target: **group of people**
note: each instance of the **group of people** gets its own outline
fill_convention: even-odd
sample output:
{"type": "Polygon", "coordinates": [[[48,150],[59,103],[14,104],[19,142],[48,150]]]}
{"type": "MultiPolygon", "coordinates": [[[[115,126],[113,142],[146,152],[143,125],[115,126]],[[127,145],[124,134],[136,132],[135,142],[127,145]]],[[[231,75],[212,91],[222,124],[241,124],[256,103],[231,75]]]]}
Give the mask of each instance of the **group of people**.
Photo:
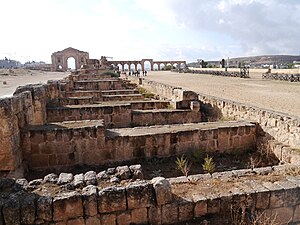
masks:
{"type": "Polygon", "coordinates": [[[144,71],[145,70],[141,71],[137,70],[137,71],[130,70],[129,72],[128,70],[128,75],[126,71],[122,72],[122,74],[124,74],[127,79],[129,75],[130,76],[133,76],[140,77],[142,72],[142,76],[147,76],[147,72],[146,70],[144,71]]]}

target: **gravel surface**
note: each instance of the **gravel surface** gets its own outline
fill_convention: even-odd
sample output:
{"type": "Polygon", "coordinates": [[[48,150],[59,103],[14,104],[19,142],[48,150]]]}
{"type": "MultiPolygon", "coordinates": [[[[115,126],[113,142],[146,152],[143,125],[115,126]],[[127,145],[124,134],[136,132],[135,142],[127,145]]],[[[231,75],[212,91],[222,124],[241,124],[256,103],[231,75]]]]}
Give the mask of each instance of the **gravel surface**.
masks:
{"type": "Polygon", "coordinates": [[[148,79],[163,83],[181,87],[188,90],[192,90],[196,92],[242,103],[263,108],[285,113],[291,115],[300,117],[300,82],[294,83],[285,81],[263,80],[261,77],[261,73],[250,73],[250,78],[246,79],[245,78],[227,77],[216,76],[200,74],[187,74],[165,71],[150,71],[146,79],[148,79]]]}

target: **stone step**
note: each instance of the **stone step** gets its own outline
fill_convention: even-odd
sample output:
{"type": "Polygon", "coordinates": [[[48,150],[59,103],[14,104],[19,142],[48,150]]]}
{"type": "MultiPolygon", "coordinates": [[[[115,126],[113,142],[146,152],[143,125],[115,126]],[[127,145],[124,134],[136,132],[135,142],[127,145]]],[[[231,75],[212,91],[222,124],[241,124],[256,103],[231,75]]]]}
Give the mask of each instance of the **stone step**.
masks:
{"type": "Polygon", "coordinates": [[[121,80],[117,79],[103,79],[99,80],[90,80],[74,81],[74,90],[102,90],[100,91],[107,90],[114,90],[127,89],[126,86],[121,80]]]}
{"type": "MultiPolygon", "coordinates": [[[[134,110],[138,110],[138,109],[142,110],[159,109],[165,109],[170,107],[170,103],[169,101],[155,100],[150,100],[144,99],[140,100],[130,100],[125,102],[131,104],[131,108],[134,110]]],[[[123,102],[117,101],[108,101],[102,102],[96,101],[93,103],[105,106],[117,105],[124,104],[123,102]]]]}
{"type": "Polygon", "coordinates": [[[125,95],[130,94],[138,94],[139,92],[137,90],[133,89],[125,89],[121,90],[109,90],[101,91],[102,95],[122,95],[127,94],[125,95]]]}
{"type": "Polygon", "coordinates": [[[105,101],[121,101],[136,100],[140,100],[144,98],[142,94],[117,94],[115,95],[102,95],[102,100],[105,101]]]}
{"type": "Polygon", "coordinates": [[[89,104],[93,104],[93,97],[89,97],[89,96],[87,97],[71,97],[63,99],[63,103],[65,103],[62,105],[80,105],[89,104]]]}
{"type": "Polygon", "coordinates": [[[100,100],[101,98],[101,91],[97,90],[75,90],[77,91],[72,91],[66,92],[65,96],[68,98],[75,97],[94,97],[96,99],[100,100]]]}
{"type": "Polygon", "coordinates": [[[173,109],[156,109],[152,110],[133,110],[132,113],[132,126],[146,126],[157,125],[176,124],[193,123],[197,123],[201,122],[201,113],[198,111],[187,110],[173,109]]]}
{"type": "Polygon", "coordinates": [[[47,107],[47,123],[54,122],[72,121],[87,120],[96,120],[103,119],[106,127],[130,127],[131,119],[131,105],[124,103],[125,104],[113,105],[101,105],[97,104],[83,105],[70,105],[55,107],[47,107]]]}
{"type": "Polygon", "coordinates": [[[207,152],[222,152],[229,153],[236,150],[243,151],[256,149],[256,125],[252,123],[243,121],[237,121],[233,122],[221,122],[199,123],[168,125],[161,125],[146,127],[142,127],[115,129],[106,129],[106,149],[116,149],[115,155],[123,158],[123,160],[130,158],[149,157],[157,156],[161,157],[185,153],[189,151],[200,150],[204,150],[207,152]]]}
{"type": "Polygon", "coordinates": [[[107,79],[115,79],[113,78],[109,75],[95,74],[81,74],[79,75],[73,75],[73,79],[74,81],[89,80],[97,80],[104,79],[102,80],[107,79]]]}

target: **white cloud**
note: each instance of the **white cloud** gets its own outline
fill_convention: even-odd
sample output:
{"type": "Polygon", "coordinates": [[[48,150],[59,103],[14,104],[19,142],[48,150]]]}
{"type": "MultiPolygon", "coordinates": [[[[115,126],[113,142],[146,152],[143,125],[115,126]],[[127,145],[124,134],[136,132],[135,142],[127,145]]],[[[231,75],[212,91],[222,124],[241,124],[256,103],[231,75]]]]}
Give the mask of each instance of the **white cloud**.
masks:
{"type": "Polygon", "coordinates": [[[130,59],[153,58],[158,60],[169,59],[184,59],[191,61],[201,58],[218,60],[223,57],[234,56],[283,53],[288,54],[299,54],[298,43],[300,36],[300,0],[211,0],[207,1],[191,0],[100,0],[61,0],[12,0],[1,2],[2,10],[0,16],[1,25],[0,46],[0,59],[6,53],[25,59],[50,61],[51,53],[68,47],[72,47],[89,52],[92,58],[98,58],[102,55],[112,56],[117,59],[130,59]]]}

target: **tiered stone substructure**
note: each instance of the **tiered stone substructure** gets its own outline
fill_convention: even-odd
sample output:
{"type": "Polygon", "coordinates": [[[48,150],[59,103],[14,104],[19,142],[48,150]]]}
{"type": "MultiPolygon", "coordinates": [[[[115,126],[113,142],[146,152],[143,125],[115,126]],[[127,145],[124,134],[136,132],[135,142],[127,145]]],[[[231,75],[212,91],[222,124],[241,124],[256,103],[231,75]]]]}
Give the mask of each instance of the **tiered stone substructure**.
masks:
{"type": "MultiPolygon", "coordinates": [[[[284,163],[299,163],[299,151],[283,144],[290,144],[297,147],[299,143],[296,120],[281,127],[281,122],[291,121],[289,117],[277,117],[277,115],[233,103],[183,90],[179,88],[144,80],[142,86],[158,94],[161,100],[146,99],[135,90],[135,86],[127,81],[97,73],[73,74],[61,81],[50,81],[45,85],[30,85],[18,88],[13,97],[0,100],[0,170],[13,172],[23,165],[30,170],[54,170],[60,172],[78,165],[87,165],[91,166],[128,161],[142,157],[162,157],[180,154],[195,150],[205,149],[209,152],[223,152],[228,153],[238,150],[244,151],[258,147],[262,143],[284,163]],[[253,123],[245,121],[199,123],[203,120],[215,121],[223,116],[232,117],[236,119],[258,119],[253,123]],[[289,133],[284,135],[285,128],[289,133]]],[[[24,179],[13,180],[7,179],[0,180],[0,224],[148,224],[172,224],[196,219],[203,220],[215,216],[221,219],[223,214],[230,214],[233,206],[238,206],[237,212],[246,212],[252,216],[259,212],[263,212],[270,216],[277,215],[279,224],[290,222],[299,223],[300,203],[298,194],[300,190],[298,164],[288,168],[284,165],[264,168],[240,170],[167,179],[155,178],[150,181],[142,180],[140,165],[133,165],[107,169],[97,174],[93,170],[83,174],[50,174],[46,177],[28,182],[24,179]],[[292,174],[288,177],[275,173],[279,171],[292,174]]]]}

